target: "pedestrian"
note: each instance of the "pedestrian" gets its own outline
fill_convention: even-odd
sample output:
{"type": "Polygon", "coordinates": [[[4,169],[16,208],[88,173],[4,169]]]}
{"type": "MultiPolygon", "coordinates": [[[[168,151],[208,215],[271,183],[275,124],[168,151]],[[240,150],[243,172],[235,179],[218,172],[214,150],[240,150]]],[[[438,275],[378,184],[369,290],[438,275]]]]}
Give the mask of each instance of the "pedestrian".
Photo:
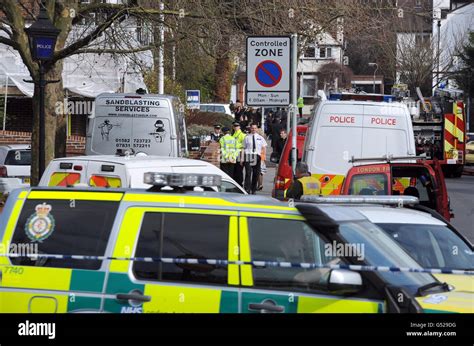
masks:
{"type": "Polygon", "coordinates": [[[280,158],[287,139],[287,134],[286,129],[282,128],[281,128],[280,132],[279,137],[276,141],[275,148],[274,152],[275,152],[278,158],[280,158]]]}
{"type": "Polygon", "coordinates": [[[243,173],[244,167],[243,149],[244,145],[244,141],[246,134],[242,132],[239,122],[234,122],[233,127],[234,131],[232,136],[236,139],[236,163],[234,167],[233,178],[239,185],[243,187],[243,182],[244,178],[243,173]]]}
{"type": "Polygon", "coordinates": [[[259,107],[258,109],[254,109],[252,112],[252,116],[251,121],[252,123],[257,124],[258,128],[261,128],[262,126],[262,115],[261,110],[259,107]]]}
{"type": "Polygon", "coordinates": [[[241,114],[238,121],[239,121],[240,125],[242,129],[245,129],[249,123],[248,110],[245,110],[241,111],[241,114]]]}
{"type": "Polygon", "coordinates": [[[252,124],[250,130],[251,128],[251,133],[245,137],[244,142],[245,177],[245,182],[244,187],[247,192],[252,194],[256,194],[258,181],[261,171],[261,163],[265,161],[266,152],[266,148],[267,144],[265,139],[257,133],[258,129],[257,124],[252,124]]]}
{"type": "Polygon", "coordinates": [[[304,195],[320,195],[321,191],[320,187],[320,183],[318,179],[312,176],[308,169],[307,163],[299,162],[296,165],[295,176],[292,183],[286,192],[285,195],[286,198],[299,199],[304,195]]]}
{"type": "Polygon", "coordinates": [[[230,134],[230,130],[228,127],[224,127],[223,129],[224,136],[219,140],[220,148],[220,153],[221,159],[220,166],[221,170],[227,174],[231,177],[233,176],[234,168],[236,161],[236,139],[230,134]]]}
{"type": "Polygon", "coordinates": [[[265,118],[264,129],[265,129],[265,133],[269,139],[271,136],[271,125],[273,118],[273,113],[274,112],[270,111],[269,112],[265,118]]]}
{"type": "Polygon", "coordinates": [[[274,151],[276,150],[276,141],[277,143],[279,136],[280,138],[280,130],[284,128],[282,124],[281,125],[281,120],[279,116],[276,116],[273,123],[272,124],[272,137],[271,144],[274,151]]]}
{"type": "Polygon", "coordinates": [[[297,105],[299,112],[299,117],[302,118],[303,114],[304,101],[303,97],[300,96],[297,101],[297,105]]]}
{"type": "Polygon", "coordinates": [[[280,115],[281,121],[281,123],[284,128],[287,128],[288,114],[288,113],[286,109],[282,109],[281,112],[281,117],[280,115]]]}
{"type": "Polygon", "coordinates": [[[234,120],[236,121],[240,121],[240,119],[243,114],[244,110],[241,105],[238,105],[238,107],[236,103],[235,107],[234,116],[234,120]]]}
{"type": "Polygon", "coordinates": [[[219,142],[222,136],[221,130],[221,126],[219,124],[215,124],[214,127],[214,133],[213,131],[210,135],[211,141],[215,142],[219,142]]]}

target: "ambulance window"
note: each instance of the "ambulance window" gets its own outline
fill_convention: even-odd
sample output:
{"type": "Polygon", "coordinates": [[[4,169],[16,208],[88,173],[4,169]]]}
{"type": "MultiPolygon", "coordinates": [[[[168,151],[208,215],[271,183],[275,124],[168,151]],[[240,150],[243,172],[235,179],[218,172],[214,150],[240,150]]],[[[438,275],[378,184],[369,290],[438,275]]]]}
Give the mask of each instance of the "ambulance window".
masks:
{"type": "Polygon", "coordinates": [[[348,194],[351,195],[388,195],[387,182],[387,178],[385,174],[357,174],[352,177],[348,194]]]}
{"type": "MultiPolygon", "coordinates": [[[[14,232],[12,243],[26,247],[30,253],[67,255],[98,256],[103,256],[107,245],[119,204],[119,202],[103,201],[67,200],[62,199],[54,200],[36,200],[26,200],[14,232]]],[[[92,260],[40,258],[36,260],[27,257],[17,258],[11,258],[13,265],[37,266],[63,268],[88,269],[98,270],[103,262],[99,260],[92,260]]]]}
{"type": "MultiPolygon", "coordinates": [[[[139,237],[135,257],[151,257],[181,259],[185,258],[200,259],[227,259],[228,251],[228,240],[229,218],[224,216],[174,213],[145,213],[139,237]]],[[[193,283],[197,282],[213,284],[227,284],[227,267],[207,264],[183,264],[148,262],[138,262],[133,263],[133,272],[137,279],[158,281],[188,282],[193,283]]]]}
{"type": "MultiPolygon", "coordinates": [[[[258,218],[249,218],[248,223],[250,244],[252,261],[272,261],[298,263],[310,263],[325,264],[331,261],[331,264],[338,264],[338,259],[326,256],[325,246],[326,242],[319,237],[307,224],[301,221],[258,218]]],[[[316,285],[319,279],[328,271],[299,268],[262,267],[254,266],[253,271],[254,286],[279,290],[300,290],[305,291],[317,289],[316,285]]]]}

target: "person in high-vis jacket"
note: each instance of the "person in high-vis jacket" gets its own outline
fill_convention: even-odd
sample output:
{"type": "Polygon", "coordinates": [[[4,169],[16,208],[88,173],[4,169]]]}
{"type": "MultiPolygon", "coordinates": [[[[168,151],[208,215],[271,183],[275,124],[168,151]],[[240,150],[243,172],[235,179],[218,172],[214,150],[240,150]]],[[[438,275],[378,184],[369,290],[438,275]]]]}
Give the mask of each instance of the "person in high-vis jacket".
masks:
{"type": "Polygon", "coordinates": [[[234,132],[233,135],[236,141],[236,147],[237,151],[236,158],[236,163],[234,167],[234,172],[232,176],[235,181],[241,186],[243,187],[243,182],[244,178],[243,171],[244,167],[243,153],[242,154],[243,149],[244,141],[246,134],[241,130],[240,123],[236,122],[233,125],[234,132]]]}
{"type": "Polygon", "coordinates": [[[321,192],[319,179],[311,176],[307,164],[302,162],[298,162],[296,166],[295,174],[295,178],[290,186],[286,192],[285,197],[288,199],[300,199],[304,195],[320,195],[321,192]]]}
{"type": "Polygon", "coordinates": [[[297,105],[299,112],[299,117],[302,118],[303,114],[304,101],[303,97],[300,96],[297,101],[297,105]]]}
{"type": "Polygon", "coordinates": [[[233,177],[236,160],[238,153],[236,147],[236,139],[230,134],[230,130],[228,127],[224,127],[223,130],[224,136],[219,140],[220,146],[220,154],[221,158],[220,167],[222,171],[223,171],[231,177],[233,177]]]}

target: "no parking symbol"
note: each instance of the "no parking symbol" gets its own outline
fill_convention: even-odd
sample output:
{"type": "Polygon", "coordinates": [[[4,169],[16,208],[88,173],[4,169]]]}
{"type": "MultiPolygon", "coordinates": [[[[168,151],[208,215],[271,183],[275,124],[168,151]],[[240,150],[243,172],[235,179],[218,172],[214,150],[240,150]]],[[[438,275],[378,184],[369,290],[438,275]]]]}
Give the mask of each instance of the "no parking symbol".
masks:
{"type": "Polygon", "coordinates": [[[282,69],[278,63],[274,61],[270,60],[266,60],[257,65],[255,72],[255,78],[259,84],[265,87],[273,87],[277,85],[281,81],[283,73],[282,69]]]}

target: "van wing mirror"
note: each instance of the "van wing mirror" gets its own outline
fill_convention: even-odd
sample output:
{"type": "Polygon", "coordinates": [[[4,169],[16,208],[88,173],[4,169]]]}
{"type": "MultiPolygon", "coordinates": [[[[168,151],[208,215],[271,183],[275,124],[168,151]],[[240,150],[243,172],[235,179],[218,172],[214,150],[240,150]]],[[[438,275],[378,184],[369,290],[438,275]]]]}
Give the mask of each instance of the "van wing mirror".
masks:
{"type": "Polygon", "coordinates": [[[361,290],[363,285],[361,273],[349,270],[341,269],[334,269],[330,271],[327,283],[327,287],[329,291],[335,293],[344,294],[355,293],[361,290]]]}

